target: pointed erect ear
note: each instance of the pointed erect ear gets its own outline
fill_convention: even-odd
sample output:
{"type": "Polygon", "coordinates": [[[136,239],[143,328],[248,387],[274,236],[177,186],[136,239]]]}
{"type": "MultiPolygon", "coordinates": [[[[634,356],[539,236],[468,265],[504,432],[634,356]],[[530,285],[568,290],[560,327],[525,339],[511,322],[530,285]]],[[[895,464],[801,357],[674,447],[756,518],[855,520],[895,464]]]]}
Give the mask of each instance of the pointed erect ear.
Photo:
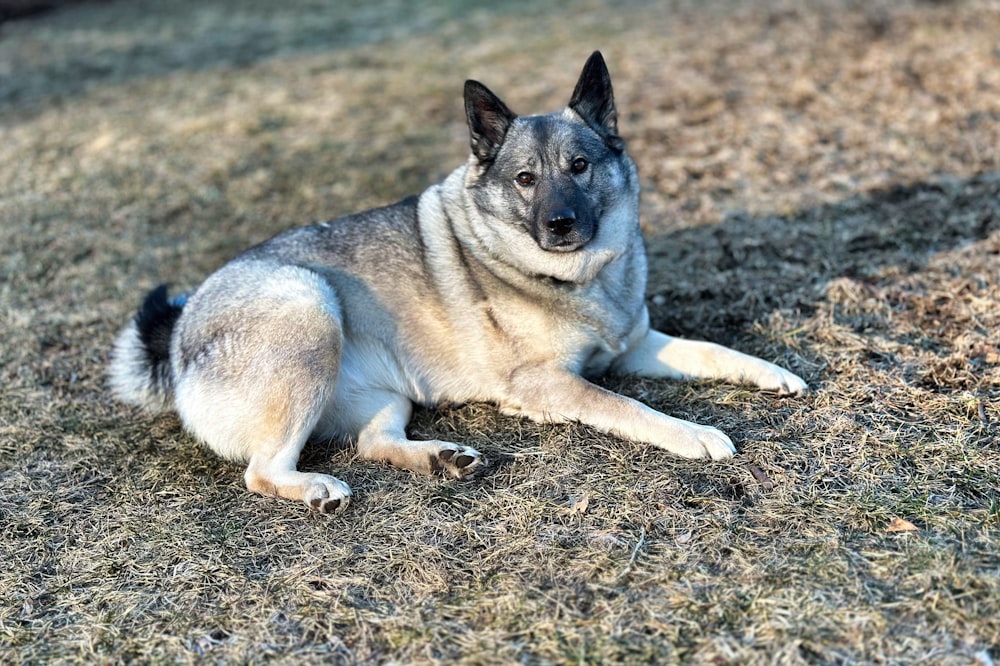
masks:
{"type": "Polygon", "coordinates": [[[480,82],[468,79],[465,84],[464,95],[466,114],[471,137],[472,151],[482,163],[491,162],[496,156],[511,124],[516,117],[502,101],[480,82]]]}
{"type": "Polygon", "coordinates": [[[625,144],[618,135],[617,118],[610,75],[600,51],[595,51],[587,60],[568,106],[581,116],[588,125],[602,137],[609,146],[616,150],[622,150],[625,144]]]}

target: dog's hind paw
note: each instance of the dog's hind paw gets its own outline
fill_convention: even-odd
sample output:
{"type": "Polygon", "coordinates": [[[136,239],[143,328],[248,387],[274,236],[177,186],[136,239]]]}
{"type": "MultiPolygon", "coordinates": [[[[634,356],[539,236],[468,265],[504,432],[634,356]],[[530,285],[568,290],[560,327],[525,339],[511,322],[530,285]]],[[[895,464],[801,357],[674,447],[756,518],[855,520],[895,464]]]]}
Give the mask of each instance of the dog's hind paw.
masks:
{"type": "Polygon", "coordinates": [[[330,475],[315,473],[306,473],[276,465],[269,467],[266,463],[252,462],[245,475],[246,486],[251,491],[266,496],[283,498],[301,502],[314,511],[325,513],[336,513],[346,508],[353,492],[346,483],[330,475]]]}
{"type": "Polygon", "coordinates": [[[465,446],[441,441],[441,447],[438,452],[431,454],[431,466],[433,470],[458,479],[465,479],[473,477],[488,465],[487,459],[475,449],[465,446]]]}
{"type": "Polygon", "coordinates": [[[303,502],[312,510],[323,513],[336,513],[345,509],[349,504],[352,492],[347,484],[331,476],[320,474],[313,474],[312,483],[306,488],[303,494],[303,502]]]}

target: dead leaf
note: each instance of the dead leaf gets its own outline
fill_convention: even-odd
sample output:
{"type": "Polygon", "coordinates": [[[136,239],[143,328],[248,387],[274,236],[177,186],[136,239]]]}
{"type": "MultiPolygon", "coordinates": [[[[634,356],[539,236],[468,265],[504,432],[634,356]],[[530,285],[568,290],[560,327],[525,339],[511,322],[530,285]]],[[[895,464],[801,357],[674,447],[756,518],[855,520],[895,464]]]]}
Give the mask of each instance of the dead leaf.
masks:
{"type": "Polygon", "coordinates": [[[775,484],[768,476],[764,470],[755,465],[751,465],[749,470],[763,490],[768,491],[773,490],[775,484]]]}
{"type": "Polygon", "coordinates": [[[898,517],[894,517],[886,529],[886,531],[891,533],[900,532],[904,532],[919,531],[919,528],[912,523],[904,519],[898,517]]]}
{"type": "Polygon", "coordinates": [[[570,512],[573,515],[581,515],[586,512],[589,505],[589,495],[585,493],[579,497],[571,497],[570,512]]]}

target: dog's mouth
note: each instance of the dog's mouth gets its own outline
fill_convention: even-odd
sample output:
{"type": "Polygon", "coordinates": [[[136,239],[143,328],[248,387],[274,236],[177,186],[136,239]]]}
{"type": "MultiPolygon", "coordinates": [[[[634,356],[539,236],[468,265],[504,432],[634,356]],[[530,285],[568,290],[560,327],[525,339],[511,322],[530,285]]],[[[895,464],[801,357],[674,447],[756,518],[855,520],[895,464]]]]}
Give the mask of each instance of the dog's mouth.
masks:
{"type": "Polygon", "coordinates": [[[573,252],[582,248],[590,241],[590,237],[574,239],[564,237],[546,238],[544,237],[538,240],[538,245],[544,250],[552,252],[566,253],[573,252]]]}

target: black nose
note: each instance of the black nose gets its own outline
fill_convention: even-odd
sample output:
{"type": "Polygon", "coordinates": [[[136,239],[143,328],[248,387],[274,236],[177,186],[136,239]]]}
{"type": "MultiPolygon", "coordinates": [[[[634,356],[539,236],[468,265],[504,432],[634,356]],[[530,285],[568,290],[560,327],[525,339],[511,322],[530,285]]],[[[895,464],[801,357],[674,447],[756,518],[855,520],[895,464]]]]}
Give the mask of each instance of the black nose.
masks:
{"type": "Polygon", "coordinates": [[[575,214],[572,209],[567,208],[558,210],[552,213],[547,223],[548,230],[552,233],[559,236],[564,236],[570,233],[576,220],[575,214]]]}

